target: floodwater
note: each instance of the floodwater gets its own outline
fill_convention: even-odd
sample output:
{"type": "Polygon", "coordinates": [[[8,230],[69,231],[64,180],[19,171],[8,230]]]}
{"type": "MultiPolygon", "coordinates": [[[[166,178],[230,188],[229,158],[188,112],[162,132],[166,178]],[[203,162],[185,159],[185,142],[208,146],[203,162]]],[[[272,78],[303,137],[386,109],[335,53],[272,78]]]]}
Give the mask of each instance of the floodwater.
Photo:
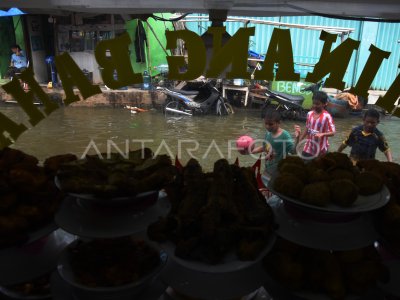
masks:
{"type": "MultiPolygon", "coordinates": [[[[165,118],[161,111],[151,111],[132,115],[129,110],[122,108],[81,108],[67,107],[59,109],[38,124],[22,134],[12,147],[22,150],[37,157],[42,161],[49,156],[66,153],[73,153],[81,157],[84,153],[95,154],[97,150],[104,153],[120,151],[126,153],[127,149],[134,150],[139,148],[143,145],[152,149],[154,153],[168,154],[174,157],[178,156],[184,165],[191,156],[197,158],[205,170],[211,170],[214,162],[221,157],[227,158],[232,163],[238,156],[240,165],[251,166],[256,160],[258,156],[241,155],[235,149],[235,139],[242,135],[249,135],[261,142],[265,134],[265,130],[259,110],[239,110],[234,114],[226,117],[206,116],[184,117],[178,120],[165,118]]],[[[400,118],[383,118],[378,128],[385,134],[388,140],[396,162],[400,164],[400,118]]],[[[352,117],[345,119],[334,119],[337,130],[336,135],[330,139],[331,151],[335,151],[354,125],[361,124],[361,117],[352,117]]],[[[0,111],[15,122],[28,124],[26,115],[19,106],[1,106],[0,111]]],[[[303,122],[284,121],[281,127],[293,133],[293,125],[296,123],[304,126],[303,122]]],[[[377,158],[385,161],[385,156],[378,150],[377,158]]],[[[349,147],[344,151],[348,153],[349,147]]]]}

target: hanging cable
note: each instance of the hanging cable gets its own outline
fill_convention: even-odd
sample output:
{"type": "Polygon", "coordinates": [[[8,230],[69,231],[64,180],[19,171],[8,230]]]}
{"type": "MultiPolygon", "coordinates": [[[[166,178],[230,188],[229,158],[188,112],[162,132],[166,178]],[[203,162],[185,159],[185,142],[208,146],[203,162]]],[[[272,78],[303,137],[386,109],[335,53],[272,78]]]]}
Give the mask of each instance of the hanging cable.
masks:
{"type": "Polygon", "coordinates": [[[167,51],[162,44],[153,28],[149,23],[147,20],[145,21],[148,26],[149,27],[153,34],[160,46],[167,56],[171,56],[170,55],[167,51]]]}
{"type": "Polygon", "coordinates": [[[184,14],[176,18],[171,19],[167,19],[157,16],[153,14],[150,16],[154,19],[158,21],[166,21],[175,22],[180,20],[184,18],[190,14],[192,13],[187,13],[185,14],[184,14]]]}

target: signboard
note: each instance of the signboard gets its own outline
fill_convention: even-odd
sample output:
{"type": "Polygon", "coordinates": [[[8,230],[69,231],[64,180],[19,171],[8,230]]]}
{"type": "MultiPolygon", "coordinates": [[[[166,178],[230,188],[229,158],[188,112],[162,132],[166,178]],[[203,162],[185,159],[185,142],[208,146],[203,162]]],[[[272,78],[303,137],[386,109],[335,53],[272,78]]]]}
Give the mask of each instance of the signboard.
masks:
{"type": "Polygon", "coordinates": [[[275,79],[272,83],[272,90],[293,95],[299,95],[304,97],[303,108],[310,109],[312,105],[312,92],[310,91],[303,91],[303,89],[312,84],[314,83],[307,82],[287,81],[275,81],[275,79]]]}

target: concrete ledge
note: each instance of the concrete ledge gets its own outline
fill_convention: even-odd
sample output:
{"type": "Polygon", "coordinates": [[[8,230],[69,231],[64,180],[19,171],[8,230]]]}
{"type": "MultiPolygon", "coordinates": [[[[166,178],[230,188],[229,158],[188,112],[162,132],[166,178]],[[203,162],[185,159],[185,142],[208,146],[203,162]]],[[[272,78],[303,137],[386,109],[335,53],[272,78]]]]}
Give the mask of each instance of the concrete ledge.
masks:
{"type": "MultiPolygon", "coordinates": [[[[73,106],[88,107],[105,106],[116,107],[128,105],[144,108],[161,108],[165,101],[166,97],[163,93],[152,90],[151,91],[132,88],[125,90],[109,90],[101,87],[103,93],[95,95],[84,100],[81,97],[81,101],[76,102],[70,105],[73,106]]],[[[49,89],[45,86],[42,86],[43,90],[51,97],[49,98],[62,105],[65,94],[64,90],[59,88],[49,89]]],[[[369,90],[368,104],[375,104],[378,98],[386,93],[387,91],[369,90]]],[[[0,89],[0,102],[13,101],[13,97],[5,92],[1,87],[0,89]]],[[[339,91],[338,90],[329,88],[322,89],[329,94],[335,96],[339,91]]],[[[74,89],[75,94],[79,94],[79,89],[74,89]]]]}
{"type": "MultiPolygon", "coordinates": [[[[108,90],[102,88],[102,93],[90,97],[85,100],[80,96],[81,100],[70,105],[72,106],[81,107],[93,107],[100,106],[121,107],[126,105],[135,106],[143,108],[161,108],[165,101],[166,96],[160,92],[137,89],[132,88],[125,90],[108,90]]],[[[62,105],[65,94],[64,89],[47,89],[47,87],[43,87],[44,90],[52,100],[62,105]]],[[[13,97],[0,88],[0,102],[5,102],[14,100],[13,97]]],[[[79,89],[74,89],[75,94],[79,94],[79,89]]]]}

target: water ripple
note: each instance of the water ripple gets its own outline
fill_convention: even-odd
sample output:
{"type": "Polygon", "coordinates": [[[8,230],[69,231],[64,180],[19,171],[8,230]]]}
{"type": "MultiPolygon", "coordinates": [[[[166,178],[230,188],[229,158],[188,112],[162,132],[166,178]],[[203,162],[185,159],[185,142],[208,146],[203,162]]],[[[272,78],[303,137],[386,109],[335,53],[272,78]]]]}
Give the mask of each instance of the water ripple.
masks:
{"type": "MultiPolygon", "coordinates": [[[[256,139],[263,139],[265,134],[264,126],[258,111],[240,111],[228,117],[205,116],[201,117],[184,117],[178,120],[166,119],[161,112],[154,111],[133,115],[127,109],[101,108],[85,108],[67,107],[56,111],[37,125],[22,134],[13,147],[20,149],[43,160],[48,156],[69,152],[81,156],[88,147],[92,140],[100,151],[106,151],[108,139],[124,151],[127,142],[131,150],[139,147],[141,143],[161,153],[179,153],[183,162],[195,156],[206,169],[212,168],[213,162],[221,157],[221,153],[232,162],[238,157],[243,165],[253,165],[255,158],[238,154],[236,151],[230,151],[229,144],[241,135],[249,135],[256,139]],[[198,150],[193,150],[198,143],[198,150]]],[[[400,146],[398,135],[400,128],[399,118],[389,118],[381,121],[379,129],[384,132],[388,140],[396,162],[400,162],[400,146]]],[[[349,118],[347,119],[336,119],[337,134],[330,139],[331,151],[335,151],[354,125],[362,124],[361,118],[349,118]]],[[[1,112],[16,122],[23,122],[27,125],[27,116],[18,106],[12,107],[1,107],[1,112]]],[[[294,122],[284,121],[282,127],[293,133],[294,122]]],[[[384,156],[379,150],[376,158],[384,160],[384,156]]],[[[304,123],[298,123],[304,127],[304,123]]]]}

